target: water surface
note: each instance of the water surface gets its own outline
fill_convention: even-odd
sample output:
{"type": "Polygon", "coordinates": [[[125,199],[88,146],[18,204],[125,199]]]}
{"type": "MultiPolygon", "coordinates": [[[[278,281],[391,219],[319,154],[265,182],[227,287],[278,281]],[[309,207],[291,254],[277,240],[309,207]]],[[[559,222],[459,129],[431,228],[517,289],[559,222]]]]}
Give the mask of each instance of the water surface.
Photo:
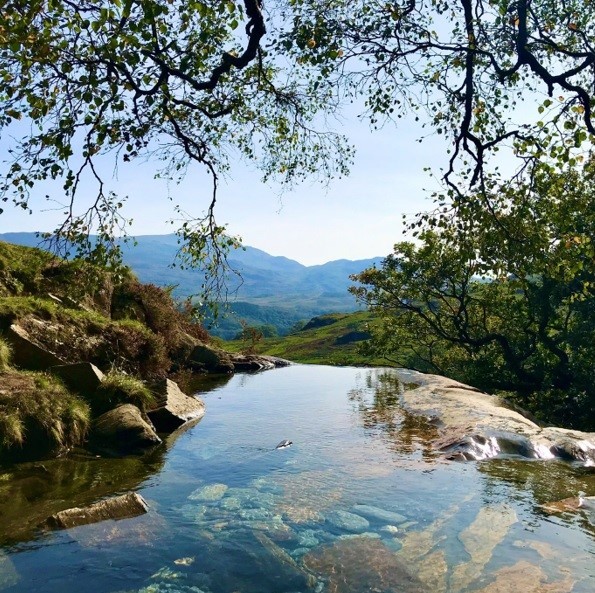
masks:
{"type": "Polygon", "coordinates": [[[123,460],[72,459],[0,470],[0,591],[63,593],[263,593],[302,592],[357,593],[371,590],[410,593],[426,591],[452,593],[514,591],[591,593],[595,588],[594,531],[586,514],[548,516],[539,505],[583,492],[595,495],[595,475],[590,470],[563,463],[506,459],[467,464],[443,461],[426,442],[436,429],[424,420],[406,414],[399,408],[399,383],[393,370],[294,366],[260,374],[234,376],[228,383],[202,395],[208,408],[204,419],[146,457],[123,460]],[[138,491],[150,504],[150,512],[142,517],[81,527],[62,532],[39,532],[33,528],[55,510],[131,489],[138,491]],[[285,438],[294,444],[280,451],[274,447],[285,438]]]}

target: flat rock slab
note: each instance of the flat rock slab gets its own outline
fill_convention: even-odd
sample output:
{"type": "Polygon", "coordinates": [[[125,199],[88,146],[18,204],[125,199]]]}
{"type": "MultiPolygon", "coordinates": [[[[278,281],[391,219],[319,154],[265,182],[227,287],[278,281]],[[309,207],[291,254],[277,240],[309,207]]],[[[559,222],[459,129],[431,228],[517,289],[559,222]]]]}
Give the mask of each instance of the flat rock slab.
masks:
{"type": "Polygon", "coordinates": [[[171,433],[189,421],[196,420],[202,417],[205,412],[205,406],[203,401],[196,397],[191,397],[182,392],[176,383],[166,378],[153,387],[153,392],[155,393],[158,406],[157,408],[148,412],[148,416],[158,432],[171,433]]]}
{"type": "Polygon", "coordinates": [[[329,593],[352,593],[361,591],[407,593],[428,593],[429,589],[415,576],[409,573],[405,566],[388,547],[379,540],[366,537],[354,537],[316,548],[304,556],[303,561],[307,569],[327,581],[329,593]]]}
{"type": "Polygon", "coordinates": [[[101,384],[105,376],[100,369],[91,363],[87,362],[81,362],[77,363],[67,364],[52,367],[50,371],[62,379],[66,386],[73,391],[84,394],[93,394],[101,384]]]}
{"type": "Polygon", "coordinates": [[[12,348],[12,360],[17,367],[29,370],[45,371],[55,366],[66,364],[60,358],[34,341],[34,340],[24,328],[16,324],[12,324],[7,332],[6,337],[12,348]]]}
{"type": "Polygon", "coordinates": [[[401,395],[402,405],[407,412],[426,417],[438,430],[439,436],[433,442],[434,446],[444,452],[447,458],[464,460],[483,459],[506,455],[540,459],[558,458],[581,461],[588,465],[595,465],[595,434],[553,427],[543,428],[514,410],[507,408],[500,398],[482,392],[472,387],[438,375],[429,375],[408,371],[396,371],[407,387],[401,395]]]}
{"type": "Polygon", "coordinates": [[[133,491],[126,494],[104,500],[86,507],[76,507],[59,512],[51,516],[46,521],[44,525],[52,529],[67,529],[83,525],[91,524],[107,520],[115,520],[134,517],[144,514],[148,512],[148,506],[143,497],[133,491]]]}

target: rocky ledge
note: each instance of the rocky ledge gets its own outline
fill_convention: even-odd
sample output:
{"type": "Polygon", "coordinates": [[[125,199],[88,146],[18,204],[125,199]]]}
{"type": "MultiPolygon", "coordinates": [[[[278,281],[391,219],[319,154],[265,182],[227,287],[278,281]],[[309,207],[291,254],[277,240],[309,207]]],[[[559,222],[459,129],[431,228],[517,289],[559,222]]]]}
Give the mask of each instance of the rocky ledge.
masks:
{"type": "Polygon", "coordinates": [[[559,458],[571,461],[579,461],[586,465],[595,465],[595,434],[553,427],[542,427],[518,412],[511,409],[498,397],[487,394],[469,386],[441,376],[423,374],[410,371],[398,371],[399,378],[406,387],[402,393],[401,399],[404,410],[414,415],[423,416],[436,428],[433,445],[449,459],[460,460],[478,460],[503,456],[513,456],[538,459],[550,459],[559,458]]]}

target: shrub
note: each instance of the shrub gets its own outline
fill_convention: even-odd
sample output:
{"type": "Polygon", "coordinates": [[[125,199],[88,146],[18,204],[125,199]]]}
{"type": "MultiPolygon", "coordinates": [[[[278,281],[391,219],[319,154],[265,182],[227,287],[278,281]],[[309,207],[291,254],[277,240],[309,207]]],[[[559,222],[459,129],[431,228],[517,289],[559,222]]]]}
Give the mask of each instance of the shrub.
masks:
{"type": "Polygon", "coordinates": [[[143,412],[151,408],[155,403],[155,397],[153,394],[143,382],[133,377],[114,371],[110,371],[105,377],[97,391],[92,405],[94,414],[99,415],[113,409],[119,405],[127,403],[135,405],[143,412]]]}

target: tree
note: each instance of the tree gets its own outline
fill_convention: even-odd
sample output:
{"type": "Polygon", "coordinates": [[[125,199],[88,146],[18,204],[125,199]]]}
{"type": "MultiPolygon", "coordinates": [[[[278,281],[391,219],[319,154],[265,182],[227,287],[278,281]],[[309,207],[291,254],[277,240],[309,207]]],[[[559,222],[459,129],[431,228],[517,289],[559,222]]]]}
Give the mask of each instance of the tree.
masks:
{"type": "Polygon", "coordinates": [[[205,166],[212,176],[212,191],[203,214],[185,221],[180,231],[187,263],[219,263],[221,248],[233,245],[214,216],[218,178],[239,154],[260,164],[266,177],[277,176],[287,183],[313,173],[329,176],[346,171],[349,149],[339,136],[311,124],[316,113],[333,108],[330,96],[306,95],[299,81],[282,82],[279,64],[260,47],[267,30],[261,0],[230,1],[190,0],[6,0],[0,13],[0,125],[4,142],[9,143],[9,161],[0,180],[0,199],[27,210],[37,208],[35,192],[38,184],[51,180],[59,182],[58,191],[49,197],[64,207],[64,219],[55,236],[62,246],[73,245],[102,257],[113,247],[114,234],[125,229],[129,221],[122,214],[123,199],[109,192],[100,169],[108,156],[116,168],[136,159],[149,157],[163,163],[161,175],[177,181],[193,163],[205,166]],[[85,179],[95,181],[96,193],[89,203],[80,195],[85,179]],[[91,232],[99,234],[97,242],[88,240],[91,232]]]}
{"type": "Polygon", "coordinates": [[[512,391],[523,404],[547,419],[592,430],[595,405],[592,371],[595,360],[595,244],[595,163],[592,159],[582,168],[553,169],[545,165],[536,170],[533,186],[519,184],[513,189],[510,184],[491,187],[489,209],[485,209],[485,197],[469,196],[465,209],[441,218],[438,228],[423,224],[419,245],[405,242],[397,244],[380,269],[371,268],[353,278],[363,284],[351,290],[384,320],[376,332],[370,347],[375,354],[384,354],[401,363],[451,376],[491,391],[512,391]]]}
{"type": "Polygon", "coordinates": [[[565,162],[575,157],[574,152],[586,145],[595,131],[593,108],[595,77],[594,12],[590,0],[459,0],[335,1],[292,0],[285,14],[291,24],[279,38],[279,45],[291,51],[305,68],[318,68],[323,78],[318,84],[338,87],[352,99],[364,95],[370,122],[379,126],[384,120],[408,117],[420,118],[435,132],[446,136],[448,149],[443,176],[451,191],[462,199],[461,176],[472,186],[483,186],[492,156],[499,151],[513,153],[520,158],[523,168],[531,169],[546,157],[565,162]]]}

